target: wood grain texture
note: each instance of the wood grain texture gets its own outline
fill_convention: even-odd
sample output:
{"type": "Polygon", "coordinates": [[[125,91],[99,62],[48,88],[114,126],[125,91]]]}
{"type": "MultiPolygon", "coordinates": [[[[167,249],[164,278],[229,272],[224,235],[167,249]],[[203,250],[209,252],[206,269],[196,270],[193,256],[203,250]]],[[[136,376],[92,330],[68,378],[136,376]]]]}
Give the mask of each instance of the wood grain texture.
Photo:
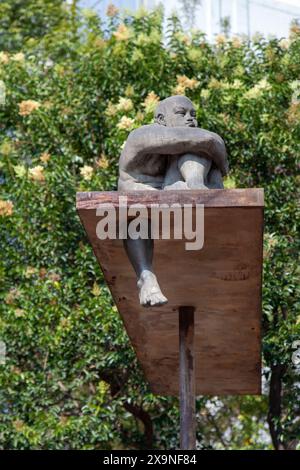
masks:
{"type": "Polygon", "coordinates": [[[253,189],[232,189],[184,190],[181,191],[175,190],[166,191],[158,190],[123,192],[112,191],[106,192],[77,192],[77,209],[89,209],[96,208],[99,204],[110,203],[117,207],[119,206],[119,196],[127,196],[128,204],[139,203],[147,204],[164,203],[171,204],[175,203],[188,204],[204,204],[208,207],[264,207],[264,194],[263,189],[259,188],[253,189]]]}
{"type": "Polygon", "coordinates": [[[138,191],[129,194],[128,202],[148,204],[160,202],[170,204],[170,201],[186,204],[204,203],[205,233],[203,249],[198,251],[185,251],[185,240],[155,240],[154,255],[154,268],[163,291],[169,300],[168,304],[158,308],[145,309],[139,305],[135,274],[127,257],[121,240],[99,240],[96,235],[96,226],[100,218],[96,216],[97,204],[110,202],[117,207],[118,192],[79,193],[77,199],[77,209],[131,341],[153,392],[162,395],[179,395],[179,369],[178,308],[185,305],[195,306],[195,337],[196,395],[259,394],[261,389],[261,361],[260,357],[262,244],[263,224],[263,189],[239,190],[154,191],[138,191]]]}

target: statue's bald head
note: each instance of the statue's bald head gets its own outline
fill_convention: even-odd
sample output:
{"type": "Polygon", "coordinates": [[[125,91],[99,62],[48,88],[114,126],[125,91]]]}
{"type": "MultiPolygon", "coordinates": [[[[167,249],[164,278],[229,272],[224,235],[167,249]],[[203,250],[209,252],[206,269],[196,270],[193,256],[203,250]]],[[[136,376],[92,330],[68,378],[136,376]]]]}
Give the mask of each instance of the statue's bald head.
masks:
{"type": "Polygon", "coordinates": [[[190,99],[182,95],[176,95],[167,98],[162,101],[158,103],[154,113],[154,118],[156,123],[169,127],[180,127],[184,126],[193,127],[197,127],[196,112],[193,104],[190,99]]]}

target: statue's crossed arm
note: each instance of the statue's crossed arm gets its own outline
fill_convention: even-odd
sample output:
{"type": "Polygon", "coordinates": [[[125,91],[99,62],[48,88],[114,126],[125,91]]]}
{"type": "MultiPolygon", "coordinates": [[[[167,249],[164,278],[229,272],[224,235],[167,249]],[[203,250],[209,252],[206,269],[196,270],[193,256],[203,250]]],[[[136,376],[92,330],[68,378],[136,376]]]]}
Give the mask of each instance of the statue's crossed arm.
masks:
{"type": "Polygon", "coordinates": [[[143,170],[142,166],[147,155],[158,155],[161,159],[165,156],[179,155],[185,153],[190,153],[203,156],[212,160],[221,172],[223,176],[227,174],[228,170],[228,164],[225,144],[220,136],[212,132],[198,128],[168,127],[155,124],[143,126],[131,132],[127,140],[121,155],[119,163],[120,171],[134,171],[138,169],[143,170]]]}

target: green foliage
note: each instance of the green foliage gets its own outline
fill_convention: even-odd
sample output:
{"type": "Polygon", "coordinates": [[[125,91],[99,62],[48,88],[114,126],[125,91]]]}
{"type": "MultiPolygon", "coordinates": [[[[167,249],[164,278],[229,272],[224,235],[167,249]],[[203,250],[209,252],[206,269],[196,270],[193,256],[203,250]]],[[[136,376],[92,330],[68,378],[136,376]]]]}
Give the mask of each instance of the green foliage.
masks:
{"type": "MultiPolygon", "coordinates": [[[[278,438],[287,446],[299,443],[299,376],[291,361],[293,340],[299,339],[300,319],[296,304],[298,251],[296,191],[299,183],[300,81],[300,32],[295,26],[289,41],[256,39],[251,44],[219,36],[215,45],[208,44],[200,32],[186,37],[175,15],[168,22],[167,44],[163,43],[161,10],[126,17],[123,24],[117,13],[110,16],[105,27],[93,12],[76,10],[76,1],[69,10],[62,1],[36,2],[1,2],[1,27],[0,78],[5,88],[5,103],[0,104],[0,236],[1,250],[0,273],[0,339],[6,343],[7,355],[5,364],[0,365],[0,447],[7,449],[174,448],[178,445],[178,404],[176,399],[154,396],[145,382],[121,321],[75,211],[75,191],[116,189],[118,159],[129,130],[151,121],[155,103],[173,93],[184,93],[196,103],[199,125],[223,135],[228,150],[231,173],[226,187],[264,187],[266,197],[263,308],[265,381],[268,388],[271,368],[284,364],[282,409],[278,438]]],[[[198,442],[204,448],[271,448],[267,422],[268,399],[264,397],[201,398],[197,404],[199,415],[198,442]]]]}
{"type": "Polygon", "coordinates": [[[20,49],[26,41],[35,39],[52,32],[53,30],[62,25],[63,21],[66,21],[68,16],[64,0],[9,0],[1,2],[0,7],[0,28],[1,32],[0,39],[0,50],[3,49],[13,51],[20,49]]]}

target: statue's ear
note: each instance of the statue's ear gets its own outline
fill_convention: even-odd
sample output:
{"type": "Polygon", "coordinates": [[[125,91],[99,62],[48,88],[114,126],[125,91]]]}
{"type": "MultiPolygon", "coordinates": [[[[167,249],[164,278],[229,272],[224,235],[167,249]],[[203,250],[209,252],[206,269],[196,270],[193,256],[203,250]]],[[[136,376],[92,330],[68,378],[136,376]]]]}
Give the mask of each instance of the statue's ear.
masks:
{"type": "Polygon", "coordinates": [[[155,121],[157,124],[166,126],[166,123],[165,118],[163,114],[159,113],[155,118],[155,121]]]}

